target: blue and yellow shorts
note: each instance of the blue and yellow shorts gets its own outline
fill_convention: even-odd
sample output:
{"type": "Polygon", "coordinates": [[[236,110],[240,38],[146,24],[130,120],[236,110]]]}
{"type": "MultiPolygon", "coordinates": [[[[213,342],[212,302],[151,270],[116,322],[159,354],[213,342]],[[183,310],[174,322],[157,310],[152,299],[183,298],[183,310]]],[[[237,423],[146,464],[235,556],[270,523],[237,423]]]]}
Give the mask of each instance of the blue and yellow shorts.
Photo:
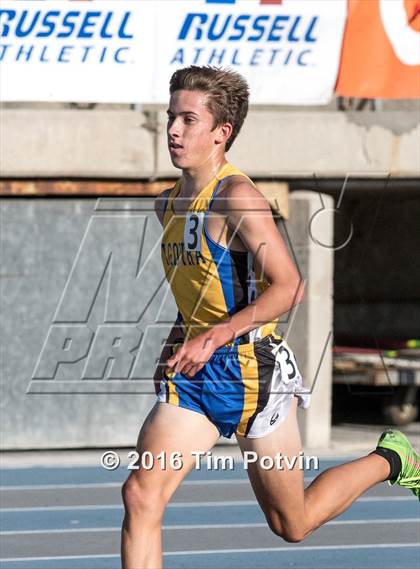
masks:
{"type": "Polygon", "coordinates": [[[287,415],[293,397],[297,395],[299,407],[308,408],[310,400],[309,390],[305,388],[292,351],[284,339],[275,335],[269,335],[252,343],[229,346],[224,346],[216,350],[200,371],[192,379],[180,373],[166,372],[160,386],[158,400],[198,412],[206,416],[218,429],[220,434],[228,438],[235,434],[250,438],[260,438],[274,431],[287,415]]]}

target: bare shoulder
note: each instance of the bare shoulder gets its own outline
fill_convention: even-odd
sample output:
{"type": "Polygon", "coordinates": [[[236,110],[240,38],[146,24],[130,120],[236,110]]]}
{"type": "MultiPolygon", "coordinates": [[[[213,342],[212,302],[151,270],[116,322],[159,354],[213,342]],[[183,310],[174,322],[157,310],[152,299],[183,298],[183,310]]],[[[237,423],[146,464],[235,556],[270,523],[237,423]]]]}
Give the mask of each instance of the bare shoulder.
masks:
{"type": "Polygon", "coordinates": [[[224,183],[223,186],[216,196],[219,200],[215,209],[227,212],[237,209],[251,211],[271,211],[270,205],[264,195],[244,176],[237,175],[233,176],[229,176],[224,183]]]}
{"type": "Polygon", "coordinates": [[[154,206],[155,212],[161,224],[163,224],[163,220],[167,202],[168,198],[169,195],[173,188],[170,188],[166,189],[157,196],[156,197],[154,201],[154,206]]]}

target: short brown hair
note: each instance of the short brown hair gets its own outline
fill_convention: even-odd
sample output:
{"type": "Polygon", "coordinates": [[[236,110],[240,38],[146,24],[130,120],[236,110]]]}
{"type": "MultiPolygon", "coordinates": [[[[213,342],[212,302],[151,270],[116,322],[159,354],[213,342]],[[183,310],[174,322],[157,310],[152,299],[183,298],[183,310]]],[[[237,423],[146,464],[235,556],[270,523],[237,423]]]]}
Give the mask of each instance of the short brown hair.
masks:
{"type": "Polygon", "coordinates": [[[170,95],[178,90],[201,91],[207,94],[207,108],[214,118],[214,124],[213,128],[225,122],[232,124],[233,130],[231,135],[226,144],[226,152],[231,147],[241,128],[248,111],[249,88],[247,82],[239,73],[226,69],[209,66],[192,66],[176,70],[170,79],[170,95]]]}

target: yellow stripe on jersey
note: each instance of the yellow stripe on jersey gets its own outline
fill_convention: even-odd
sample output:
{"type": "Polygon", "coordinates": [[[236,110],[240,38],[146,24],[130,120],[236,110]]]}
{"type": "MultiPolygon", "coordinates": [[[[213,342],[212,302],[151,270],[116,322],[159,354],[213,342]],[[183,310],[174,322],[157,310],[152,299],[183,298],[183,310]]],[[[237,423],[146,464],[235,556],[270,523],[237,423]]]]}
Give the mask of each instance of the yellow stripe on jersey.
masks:
{"type": "Polygon", "coordinates": [[[167,382],[169,396],[168,398],[168,402],[175,405],[179,405],[179,396],[176,390],[175,384],[172,382],[173,381],[168,379],[167,382]]]}

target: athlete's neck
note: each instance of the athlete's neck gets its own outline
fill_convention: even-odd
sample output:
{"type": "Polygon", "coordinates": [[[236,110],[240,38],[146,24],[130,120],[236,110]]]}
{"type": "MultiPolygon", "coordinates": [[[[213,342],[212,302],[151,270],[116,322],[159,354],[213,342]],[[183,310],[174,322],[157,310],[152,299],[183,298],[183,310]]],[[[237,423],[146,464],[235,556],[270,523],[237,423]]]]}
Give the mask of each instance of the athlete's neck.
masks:
{"type": "Polygon", "coordinates": [[[200,193],[201,190],[206,187],[209,182],[213,180],[227,162],[224,156],[217,161],[209,161],[195,169],[186,169],[182,171],[181,184],[181,196],[187,198],[193,198],[200,193]]]}

